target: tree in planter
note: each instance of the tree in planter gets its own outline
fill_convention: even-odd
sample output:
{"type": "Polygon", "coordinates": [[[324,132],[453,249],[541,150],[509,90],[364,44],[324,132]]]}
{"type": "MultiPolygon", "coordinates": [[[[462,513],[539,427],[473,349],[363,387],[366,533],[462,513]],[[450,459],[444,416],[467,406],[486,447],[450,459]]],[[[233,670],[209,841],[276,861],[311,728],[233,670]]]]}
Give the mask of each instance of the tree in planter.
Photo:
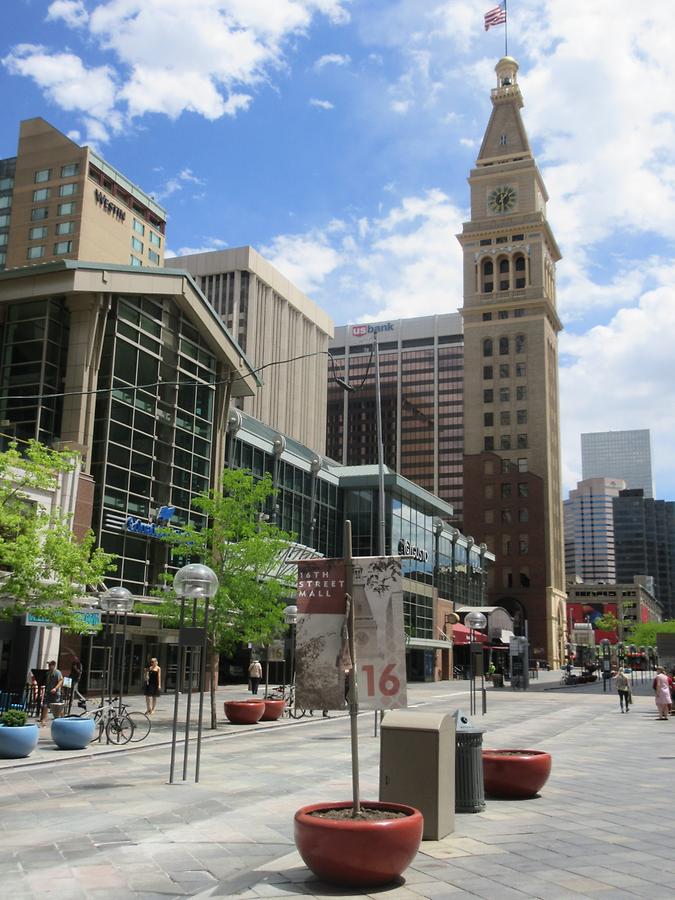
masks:
{"type": "MultiPolygon", "coordinates": [[[[247,471],[227,469],[223,472],[220,489],[199,494],[193,501],[193,507],[207,516],[207,526],[199,531],[191,525],[179,532],[166,527],[161,534],[170,543],[172,556],[182,562],[192,560],[201,562],[213,569],[219,579],[219,589],[211,602],[208,623],[208,666],[211,690],[211,728],[217,728],[216,693],[220,653],[232,653],[240,643],[267,644],[283,627],[283,596],[295,588],[295,577],[284,580],[278,574],[293,537],[265,519],[262,512],[275,493],[269,473],[257,480],[247,471]]],[[[152,608],[165,621],[175,624],[178,616],[176,596],[170,593],[160,608],[152,608]]]]}
{"type": "Polygon", "coordinates": [[[114,569],[113,556],[96,547],[94,534],[90,530],[80,542],[73,535],[70,522],[58,509],[49,512],[35,500],[36,493],[56,490],[61,476],[76,467],[78,459],[75,453],[50,449],[34,441],[29,441],[21,454],[16,443],[12,443],[0,456],[0,615],[7,618],[28,613],[44,618],[73,632],[90,631],[91,627],[78,614],[77,600],[85,593],[87,586],[98,587],[106,573],[114,569]]]}

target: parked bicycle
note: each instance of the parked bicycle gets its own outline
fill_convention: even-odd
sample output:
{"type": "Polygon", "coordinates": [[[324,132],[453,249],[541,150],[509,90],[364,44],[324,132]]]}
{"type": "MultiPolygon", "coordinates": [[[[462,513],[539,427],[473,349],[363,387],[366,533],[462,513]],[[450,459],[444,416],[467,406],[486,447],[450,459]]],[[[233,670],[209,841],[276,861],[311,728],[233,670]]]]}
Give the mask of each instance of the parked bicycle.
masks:
{"type": "Polygon", "coordinates": [[[98,705],[93,709],[84,711],[76,717],[83,718],[93,718],[100,742],[104,733],[108,743],[125,744],[132,740],[135,728],[134,723],[130,717],[124,713],[120,714],[118,701],[109,701],[98,705]]]}
{"type": "Polygon", "coordinates": [[[294,719],[299,719],[308,716],[313,716],[315,710],[299,708],[295,704],[295,685],[279,685],[270,695],[270,699],[282,699],[286,700],[286,706],[284,710],[284,715],[294,719]]]}

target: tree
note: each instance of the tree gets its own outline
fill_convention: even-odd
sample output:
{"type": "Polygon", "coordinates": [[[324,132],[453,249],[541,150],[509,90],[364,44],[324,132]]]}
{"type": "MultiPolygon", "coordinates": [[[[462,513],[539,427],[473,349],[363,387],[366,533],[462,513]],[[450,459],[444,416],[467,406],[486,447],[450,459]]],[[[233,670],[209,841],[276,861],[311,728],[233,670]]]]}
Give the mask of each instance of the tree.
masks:
{"type": "Polygon", "coordinates": [[[629,633],[626,638],[626,641],[637,646],[656,646],[656,638],[657,634],[671,634],[675,633],[675,620],[667,620],[663,622],[652,621],[644,623],[639,623],[630,629],[629,633]]]}
{"type": "Polygon", "coordinates": [[[616,632],[619,630],[621,623],[619,619],[611,612],[606,612],[596,620],[594,624],[596,629],[605,632],[616,632]]]}
{"type": "MultiPolygon", "coordinates": [[[[262,513],[275,493],[269,473],[257,481],[248,471],[226,469],[222,476],[220,489],[203,493],[194,498],[192,505],[207,516],[207,526],[200,530],[190,526],[181,531],[163,529],[163,537],[172,543],[171,555],[182,563],[189,559],[202,562],[213,569],[219,580],[219,590],[211,602],[208,624],[208,662],[211,690],[211,728],[217,728],[216,694],[219,654],[230,653],[241,643],[264,645],[280,631],[283,621],[283,599],[295,586],[295,579],[287,580],[281,574],[282,562],[294,537],[268,521],[262,513]]],[[[177,603],[175,596],[169,596],[159,611],[162,618],[176,619],[177,603]]]]}
{"type": "Polygon", "coordinates": [[[79,456],[69,451],[59,451],[48,448],[35,441],[29,441],[21,454],[14,442],[0,456],[0,616],[11,617],[29,612],[77,633],[92,629],[77,613],[79,606],[77,602],[86,592],[88,586],[97,588],[107,572],[114,568],[113,557],[95,546],[95,536],[90,530],[80,542],[73,535],[70,520],[58,509],[48,510],[40,501],[40,495],[54,491],[58,487],[61,476],[76,468],[79,456]]]}

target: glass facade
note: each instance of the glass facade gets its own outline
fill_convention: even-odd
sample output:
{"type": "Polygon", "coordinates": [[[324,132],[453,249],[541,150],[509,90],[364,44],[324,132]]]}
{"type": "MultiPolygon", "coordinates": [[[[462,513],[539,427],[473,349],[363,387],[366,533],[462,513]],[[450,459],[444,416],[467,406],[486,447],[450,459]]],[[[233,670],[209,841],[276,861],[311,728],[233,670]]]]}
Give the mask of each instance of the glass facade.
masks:
{"type": "Polygon", "coordinates": [[[60,434],[62,407],[62,398],[49,399],[44,396],[62,391],[67,355],[69,314],[62,300],[56,298],[16,303],[9,306],[2,334],[2,352],[0,356],[0,420],[7,423],[1,430],[21,440],[35,439],[50,445],[60,434]]]}
{"type": "Polygon", "coordinates": [[[0,159],[0,271],[4,269],[6,264],[6,247],[8,242],[11,219],[11,212],[16,164],[16,158],[0,159]]]}
{"type": "Polygon", "coordinates": [[[117,572],[111,577],[138,593],[155,585],[168,564],[168,548],[159,540],[123,529],[127,515],[147,522],[159,506],[170,504],[177,508],[171,523],[179,527],[189,522],[200,528],[205,518],[190,507],[193,497],[210,486],[216,363],[199,336],[170,299],[160,302],[146,297],[115,297],[113,314],[109,315],[100,368],[99,387],[110,387],[112,392],[99,395],[96,407],[92,472],[96,482],[94,518],[103,548],[119,556],[117,572]]]}

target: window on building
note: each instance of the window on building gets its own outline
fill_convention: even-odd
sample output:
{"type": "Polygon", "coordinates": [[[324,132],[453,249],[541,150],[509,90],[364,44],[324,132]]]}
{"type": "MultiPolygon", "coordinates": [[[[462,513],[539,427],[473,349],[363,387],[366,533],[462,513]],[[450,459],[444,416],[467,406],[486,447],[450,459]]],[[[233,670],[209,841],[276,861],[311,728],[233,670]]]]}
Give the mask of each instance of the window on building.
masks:
{"type": "Polygon", "coordinates": [[[482,321],[491,321],[492,319],[492,313],[490,312],[483,312],[482,315],[482,321]]]}
{"type": "Polygon", "coordinates": [[[491,357],[493,354],[493,344],[492,339],[488,338],[483,340],[483,357],[491,357]]]}
{"type": "Polygon", "coordinates": [[[523,433],[517,435],[517,449],[527,449],[528,445],[528,438],[527,434],[521,434],[523,433]]]}
{"type": "Polygon", "coordinates": [[[46,226],[38,226],[30,228],[29,233],[29,240],[39,240],[43,239],[47,237],[48,229],[46,226]]]}
{"type": "Polygon", "coordinates": [[[508,499],[512,497],[512,484],[508,482],[503,482],[500,489],[501,491],[501,495],[502,499],[508,499]]]}
{"type": "Polygon", "coordinates": [[[528,415],[527,410],[523,409],[519,409],[516,413],[517,420],[517,424],[524,425],[522,424],[527,424],[528,419],[528,415]]]}
{"type": "Polygon", "coordinates": [[[523,568],[520,573],[520,586],[524,588],[530,588],[530,577],[528,568],[523,568]]]}
{"type": "Polygon", "coordinates": [[[524,317],[525,313],[525,309],[519,308],[514,310],[514,316],[515,318],[519,318],[524,317]]]}
{"type": "Polygon", "coordinates": [[[500,364],[499,368],[499,372],[500,378],[506,378],[510,377],[510,368],[509,364],[500,364]]]}
{"type": "Polygon", "coordinates": [[[494,451],[494,438],[491,436],[486,436],[484,439],[484,451],[494,451]]]}
{"type": "Polygon", "coordinates": [[[527,507],[518,509],[518,521],[521,523],[527,523],[529,520],[529,511],[527,507]]]}
{"type": "Polygon", "coordinates": [[[79,171],[79,163],[71,163],[73,164],[68,164],[61,167],[61,178],[73,177],[77,175],[79,171]]]}
{"type": "Polygon", "coordinates": [[[33,202],[42,202],[48,200],[50,195],[50,188],[42,188],[34,191],[32,197],[33,202]]]}
{"type": "Polygon", "coordinates": [[[524,241],[524,234],[515,234],[513,235],[512,236],[512,242],[524,241]]]}
{"type": "Polygon", "coordinates": [[[492,292],[494,279],[494,265],[491,259],[487,259],[483,261],[481,268],[481,288],[482,292],[487,293],[492,292]]]}
{"type": "Polygon", "coordinates": [[[506,459],[501,459],[501,474],[508,474],[511,470],[511,465],[510,461],[506,459]]]}
{"type": "Polygon", "coordinates": [[[144,224],[139,221],[138,219],[134,218],[133,221],[133,230],[137,233],[141,235],[145,235],[145,228],[144,224]]]}
{"type": "Polygon", "coordinates": [[[151,262],[155,264],[155,265],[159,265],[160,261],[160,257],[158,253],[150,249],[148,251],[148,256],[151,262]]]}
{"type": "Polygon", "coordinates": [[[499,319],[503,320],[508,319],[509,314],[507,310],[502,310],[498,311],[498,319],[499,319]]]}
{"type": "Polygon", "coordinates": [[[507,589],[513,588],[513,575],[511,569],[503,569],[502,571],[503,587],[507,589]]]}
{"type": "Polygon", "coordinates": [[[483,392],[483,403],[493,403],[493,389],[485,389],[483,392]]]}
{"type": "Polygon", "coordinates": [[[45,220],[48,216],[48,207],[36,207],[31,210],[31,220],[34,221],[45,220]]]}
{"type": "Polygon", "coordinates": [[[518,458],[517,462],[518,468],[519,473],[528,473],[528,462],[527,458],[518,458]]]}
{"type": "Polygon", "coordinates": [[[528,484],[519,482],[517,486],[518,488],[518,496],[524,498],[528,497],[528,484]]]}
{"type": "Polygon", "coordinates": [[[494,465],[493,460],[484,460],[484,475],[490,475],[494,474],[494,465]]]}
{"type": "Polygon", "coordinates": [[[71,219],[71,221],[56,223],[55,233],[58,235],[63,235],[70,234],[74,231],[74,227],[75,223],[71,219]]]}
{"type": "Polygon", "coordinates": [[[500,413],[500,426],[509,426],[511,423],[511,416],[510,411],[506,410],[502,410],[500,413]]]}
{"type": "Polygon", "coordinates": [[[11,218],[9,214],[0,214],[0,227],[7,227],[11,224],[10,223],[11,218]]]}
{"type": "Polygon", "coordinates": [[[501,520],[503,524],[512,524],[513,518],[512,509],[501,509],[501,520]]]}
{"type": "Polygon", "coordinates": [[[36,259],[43,257],[45,253],[45,245],[36,245],[28,248],[27,253],[27,257],[29,260],[36,259]]]}
{"type": "Polygon", "coordinates": [[[0,233],[0,246],[6,246],[8,242],[8,233],[0,233]]]}
{"type": "Polygon", "coordinates": [[[494,423],[494,417],[493,413],[489,412],[484,414],[484,426],[488,427],[492,427],[494,423]]]}
{"type": "Polygon", "coordinates": [[[34,179],[35,183],[43,183],[49,181],[51,176],[51,169],[47,168],[35,172],[35,177],[34,179]]]}
{"type": "Polygon", "coordinates": [[[136,267],[142,267],[142,264],[143,266],[142,260],[132,255],[130,257],[130,265],[136,267]]]}
{"type": "Polygon", "coordinates": [[[526,339],[525,335],[517,335],[515,339],[515,352],[518,354],[524,353],[526,350],[526,339]]]}
{"type": "Polygon", "coordinates": [[[63,254],[67,254],[72,252],[73,245],[73,241],[62,241],[54,244],[54,254],[57,255],[63,254]]]}
{"type": "Polygon", "coordinates": [[[161,247],[161,237],[149,229],[149,239],[150,243],[157,247],[161,247]]]}
{"type": "Polygon", "coordinates": [[[0,198],[0,209],[6,209],[11,207],[12,203],[12,196],[4,196],[0,198]]]}
{"type": "Polygon", "coordinates": [[[483,366],[483,380],[493,380],[493,366],[483,366]]]}
{"type": "Polygon", "coordinates": [[[72,201],[60,204],[59,204],[57,208],[57,214],[59,217],[64,216],[74,215],[76,210],[76,203],[72,201]]]}
{"type": "Polygon", "coordinates": [[[526,377],[526,363],[516,363],[515,370],[516,377],[520,378],[521,377],[526,377]]]}
{"type": "Polygon", "coordinates": [[[527,386],[517,386],[516,391],[516,399],[519,401],[523,401],[527,400],[527,386]]]}
{"type": "Polygon", "coordinates": [[[139,253],[143,253],[144,246],[142,242],[136,237],[132,236],[131,241],[132,249],[139,253]]]}
{"type": "Polygon", "coordinates": [[[59,196],[63,197],[75,195],[77,192],[78,187],[77,183],[69,183],[59,186],[59,196]]]}
{"type": "Polygon", "coordinates": [[[506,337],[501,337],[499,340],[499,351],[500,355],[509,355],[509,339],[506,337]]]}
{"type": "Polygon", "coordinates": [[[499,398],[500,402],[510,402],[510,389],[507,387],[503,387],[499,389],[499,398]]]}

